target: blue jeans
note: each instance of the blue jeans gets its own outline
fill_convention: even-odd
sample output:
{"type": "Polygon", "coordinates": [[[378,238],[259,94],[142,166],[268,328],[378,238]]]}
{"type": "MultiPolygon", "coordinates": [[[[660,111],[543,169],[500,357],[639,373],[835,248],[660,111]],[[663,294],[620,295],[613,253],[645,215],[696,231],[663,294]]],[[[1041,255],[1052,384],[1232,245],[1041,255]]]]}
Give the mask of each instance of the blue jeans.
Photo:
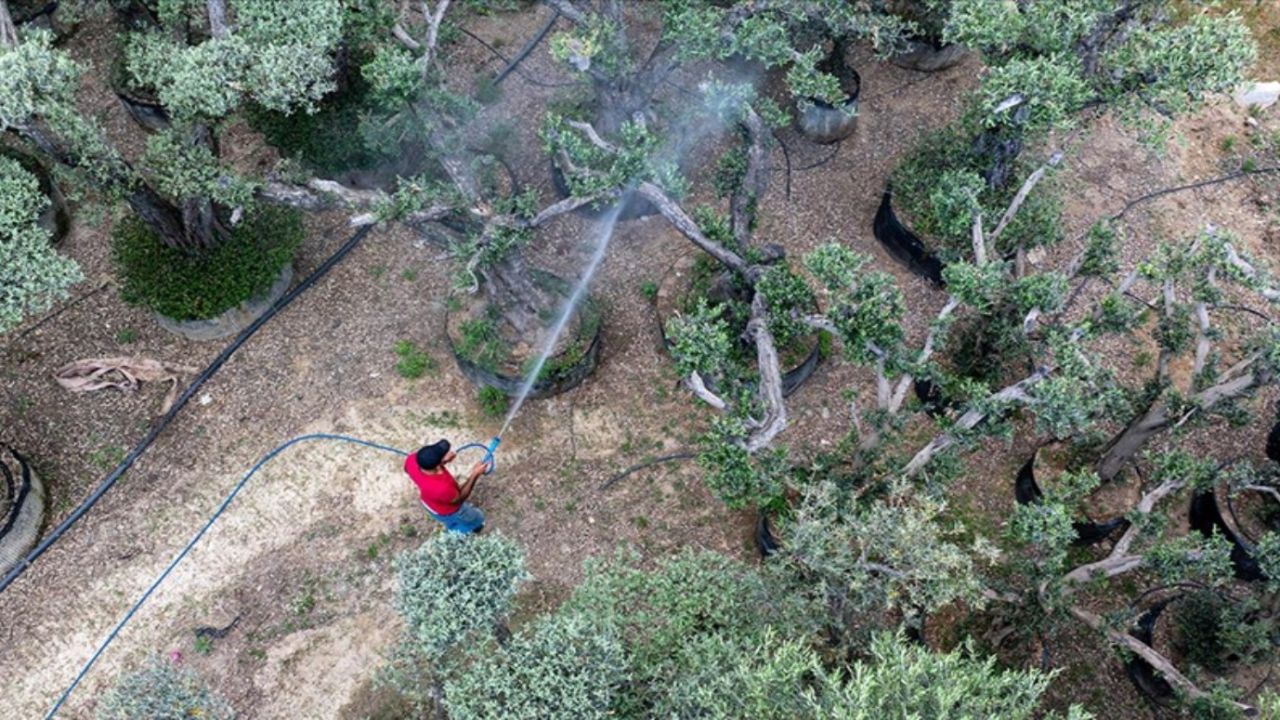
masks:
{"type": "Polygon", "coordinates": [[[442,524],[447,531],[456,533],[467,534],[475,533],[483,529],[485,517],[482,511],[472,504],[465,502],[456,512],[448,515],[438,515],[423,503],[424,508],[431,517],[442,524]]]}

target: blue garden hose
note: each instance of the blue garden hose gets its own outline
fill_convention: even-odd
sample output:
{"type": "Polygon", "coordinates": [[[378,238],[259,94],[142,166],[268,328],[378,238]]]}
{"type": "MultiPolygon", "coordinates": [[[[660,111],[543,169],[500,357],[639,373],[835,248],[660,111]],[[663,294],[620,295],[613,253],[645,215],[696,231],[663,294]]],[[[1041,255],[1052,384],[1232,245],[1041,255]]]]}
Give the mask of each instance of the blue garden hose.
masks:
{"type": "Polygon", "coordinates": [[[496,464],[495,453],[501,441],[501,437],[494,437],[487,445],[480,443],[469,443],[458,448],[455,452],[461,452],[470,449],[480,449],[485,451],[482,461],[488,466],[484,473],[486,475],[492,473],[496,468],[496,464]]]}
{"type": "MultiPolygon", "coordinates": [[[[334,440],[352,443],[372,448],[403,457],[409,455],[405,451],[378,443],[338,434],[316,433],[295,437],[278,446],[259,459],[231,490],[211,516],[118,622],[49,711],[45,718],[51,720],[64,704],[89,671],[143,605],[203,537],[250,479],[267,463],[288,448],[303,441],[314,440],[334,440]]],[[[459,451],[474,448],[485,450],[484,462],[489,466],[485,474],[491,473],[496,467],[495,452],[501,439],[494,437],[489,444],[472,443],[459,447],[459,451]]]]}

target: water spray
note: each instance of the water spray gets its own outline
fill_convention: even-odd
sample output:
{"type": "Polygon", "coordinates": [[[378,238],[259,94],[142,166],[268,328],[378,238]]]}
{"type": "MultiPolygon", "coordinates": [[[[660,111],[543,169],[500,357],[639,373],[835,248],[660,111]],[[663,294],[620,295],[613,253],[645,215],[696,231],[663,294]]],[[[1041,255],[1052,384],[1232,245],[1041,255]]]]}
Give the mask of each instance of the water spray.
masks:
{"type": "Polygon", "coordinates": [[[496,449],[498,443],[513,421],[536,383],[548,358],[554,350],[559,337],[563,332],[602,261],[611,239],[621,211],[632,193],[628,190],[619,196],[613,208],[603,216],[597,233],[596,248],[579,281],[565,303],[559,318],[550,331],[540,353],[527,374],[499,432],[489,447],[496,449]]]}
{"type": "Polygon", "coordinates": [[[629,196],[628,192],[621,195],[613,209],[603,217],[597,237],[596,248],[578,283],[566,301],[558,320],[552,327],[540,353],[527,374],[499,432],[486,444],[479,442],[470,443],[457,448],[458,452],[474,449],[485,451],[482,460],[487,466],[484,474],[489,475],[496,467],[495,454],[504,436],[536,383],[542,369],[582,298],[591,280],[602,261],[620,214],[629,196]]]}

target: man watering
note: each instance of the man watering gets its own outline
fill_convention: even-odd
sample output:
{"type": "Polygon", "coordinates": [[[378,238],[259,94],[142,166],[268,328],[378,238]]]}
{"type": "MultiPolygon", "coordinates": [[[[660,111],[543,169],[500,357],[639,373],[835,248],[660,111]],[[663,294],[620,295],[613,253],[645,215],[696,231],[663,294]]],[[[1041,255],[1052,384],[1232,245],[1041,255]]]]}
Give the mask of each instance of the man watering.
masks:
{"type": "Polygon", "coordinates": [[[467,501],[477,480],[490,467],[486,461],[481,461],[471,468],[466,480],[460,486],[446,466],[457,457],[447,440],[443,439],[434,444],[425,446],[406,457],[404,468],[419,490],[421,502],[431,516],[442,524],[447,531],[466,534],[479,532],[484,526],[484,515],[482,511],[467,501]]]}

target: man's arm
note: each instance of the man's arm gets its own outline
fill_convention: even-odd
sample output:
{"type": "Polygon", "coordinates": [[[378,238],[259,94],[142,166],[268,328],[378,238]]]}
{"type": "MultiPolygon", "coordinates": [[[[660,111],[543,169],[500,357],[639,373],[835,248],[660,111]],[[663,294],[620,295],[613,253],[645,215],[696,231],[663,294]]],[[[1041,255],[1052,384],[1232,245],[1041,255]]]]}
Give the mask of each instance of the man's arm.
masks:
{"type": "Polygon", "coordinates": [[[468,477],[459,488],[458,494],[453,503],[461,503],[467,500],[471,494],[476,480],[484,473],[488,466],[485,462],[480,462],[473,467],[468,477]]]}

